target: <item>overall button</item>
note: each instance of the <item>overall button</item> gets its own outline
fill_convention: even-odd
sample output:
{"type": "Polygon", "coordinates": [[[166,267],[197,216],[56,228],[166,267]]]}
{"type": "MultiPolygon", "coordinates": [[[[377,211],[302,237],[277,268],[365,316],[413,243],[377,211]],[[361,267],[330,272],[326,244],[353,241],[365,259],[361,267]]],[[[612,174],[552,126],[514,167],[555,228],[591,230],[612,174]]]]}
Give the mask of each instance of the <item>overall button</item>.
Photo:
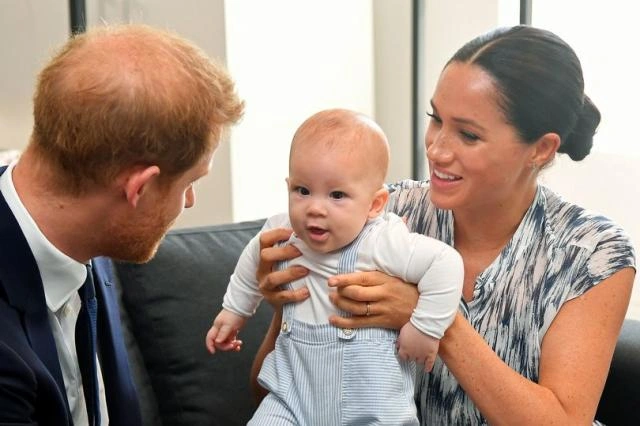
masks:
{"type": "Polygon", "coordinates": [[[281,326],[281,331],[283,332],[287,332],[289,327],[288,328],[288,323],[285,321],[284,320],[281,326]]]}
{"type": "Polygon", "coordinates": [[[354,331],[353,329],[349,328],[345,328],[342,330],[345,335],[348,336],[352,335],[354,331]]]}

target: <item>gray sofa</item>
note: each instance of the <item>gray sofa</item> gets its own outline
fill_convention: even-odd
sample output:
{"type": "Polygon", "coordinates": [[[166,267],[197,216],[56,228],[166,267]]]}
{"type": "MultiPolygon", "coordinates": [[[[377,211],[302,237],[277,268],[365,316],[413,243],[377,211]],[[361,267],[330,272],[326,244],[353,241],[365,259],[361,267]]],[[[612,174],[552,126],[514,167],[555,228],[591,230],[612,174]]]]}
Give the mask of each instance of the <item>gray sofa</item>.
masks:
{"type": "MultiPolygon", "coordinates": [[[[261,228],[263,220],[257,221],[171,231],[163,241],[155,258],[147,264],[114,263],[114,271],[121,290],[121,304],[126,342],[132,359],[134,379],[139,390],[145,423],[156,426],[245,425],[255,409],[249,387],[249,374],[252,360],[271,319],[272,312],[268,304],[263,303],[255,316],[247,324],[241,335],[244,345],[241,352],[209,355],[204,346],[204,337],[220,305],[229,277],[244,246],[261,228]]],[[[610,425],[639,424],[635,413],[640,405],[640,322],[627,320],[620,337],[598,412],[598,419],[610,425]]]]}
{"type": "Polygon", "coordinates": [[[212,357],[206,350],[204,344],[205,335],[219,309],[230,275],[243,248],[260,229],[263,221],[171,231],[164,239],[156,256],[148,264],[115,263],[115,273],[121,292],[121,309],[126,342],[132,360],[134,377],[141,399],[141,407],[146,425],[183,426],[216,425],[245,425],[255,409],[249,386],[249,374],[253,357],[266,331],[272,315],[269,305],[264,302],[242,332],[243,348],[240,353],[218,353],[212,357]]]}

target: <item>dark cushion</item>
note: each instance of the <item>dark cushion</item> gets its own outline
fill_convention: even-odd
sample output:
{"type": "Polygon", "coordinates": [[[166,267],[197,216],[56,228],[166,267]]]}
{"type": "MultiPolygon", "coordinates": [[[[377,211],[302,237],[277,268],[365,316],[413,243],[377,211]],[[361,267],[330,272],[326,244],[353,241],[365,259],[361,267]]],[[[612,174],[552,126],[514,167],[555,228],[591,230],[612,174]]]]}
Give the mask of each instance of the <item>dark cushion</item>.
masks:
{"type": "Polygon", "coordinates": [[[627,319],[624,323],[616,346],[607,380],[598,408],[596,419],[609,426],[622,425],[636,425],[640,423],[637,412],[640,407],[640,321],[627,319]]]}
{"type": "Polygon", "coordinates": [[[249,386],[249,378],[251,363],[271,320],[272,312],[267,303],[263,303],[257,313],[246,325],[240,336],[244,343],[242,352],[209,354],[204,345],[205,336],[215,315],[219,312],[228,281],[243,248],[260,229],[264,221],[257,221],[171,231],[163,240],[156,256],[148,264],[115,263],[115,271],[121,286],[123,308],[138,346],[131,349],[133,364],[143,362],[145,368],[140,368],[136,378],[145,410],[145,424],[159,425],[158,414],[164,425],[245,425],[255,408],[249,386]],[[145,395],[145,387],[151,387],[157,401],[148,401],[154,395],[145,395]]]}

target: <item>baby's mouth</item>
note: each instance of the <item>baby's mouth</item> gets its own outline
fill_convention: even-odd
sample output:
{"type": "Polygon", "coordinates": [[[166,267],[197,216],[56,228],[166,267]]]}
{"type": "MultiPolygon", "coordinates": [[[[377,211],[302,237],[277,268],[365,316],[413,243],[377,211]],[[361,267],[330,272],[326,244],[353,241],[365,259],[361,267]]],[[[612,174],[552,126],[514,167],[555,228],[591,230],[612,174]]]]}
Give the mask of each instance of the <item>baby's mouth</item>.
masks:
{"type": "Polygon", "coordinates": [[[317,226],[308,226],[307,230],[311,238],[315,240],[323,239],[327,234],[328,236],[328,230],[325,229],[317,226]]]}

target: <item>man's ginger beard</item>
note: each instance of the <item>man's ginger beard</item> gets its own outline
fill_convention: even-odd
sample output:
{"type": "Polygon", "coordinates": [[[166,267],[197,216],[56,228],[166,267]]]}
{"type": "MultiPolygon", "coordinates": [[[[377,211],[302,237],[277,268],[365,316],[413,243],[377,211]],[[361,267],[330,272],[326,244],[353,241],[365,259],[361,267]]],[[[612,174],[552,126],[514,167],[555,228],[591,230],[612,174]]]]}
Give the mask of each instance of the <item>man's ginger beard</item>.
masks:
{"type": "Polygon", "coordinates": [[[157,209],[141,218],[125,218],[119,223],[112,223],[108,232],[109,240],[104,249],[104,255],[119,260],[137,263],[144,263],[152,259],[156,252],[163,237],[173,224],[176,219],[166,220],[164,210],[157,209]]]}

